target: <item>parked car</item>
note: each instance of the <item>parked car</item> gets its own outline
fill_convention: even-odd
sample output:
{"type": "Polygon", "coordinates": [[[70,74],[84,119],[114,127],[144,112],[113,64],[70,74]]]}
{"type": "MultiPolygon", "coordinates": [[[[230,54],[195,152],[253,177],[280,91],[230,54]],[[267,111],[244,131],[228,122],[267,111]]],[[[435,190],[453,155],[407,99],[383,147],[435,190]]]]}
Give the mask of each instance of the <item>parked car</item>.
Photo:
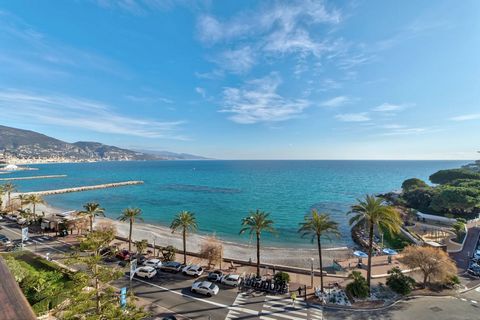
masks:
{"type": "Polygon", "coordinates": [[[137,264],[139,265],[143,265],[146,260],[147,260],[145,256],[143,255],[139,255],[135,254],[130,256],[130,260],[136,259],[137,260],[137,264]]]}
{"type": "Polygon", "coordinates": [[[209,273],[207,279],[210,281],[215,282],[220,281],[223,275],[223,272],[219,270],[215,270],[215,271],[209,273]]]}
{"type": "Polygon", "coordinates": [[[203,274],[204,270],[201,266],[197,265],[189,265],[185,267],[182,269],[183,274],[197,277],[203,274]]]}
{"type": "Polygon", "coordinates": [[[473,256],[474,258],[479,259],[480,259],[480,250],[476,250],[473,256]]]}
{"type": "Polygon", "coordinates": [[[12,243],[10,239],[4,235],[2,234],[0,234],[0,244],[4,246],[11,245],[12,243]]]}
{"type": "Polygon", "coordinates": [[[162,263],[161,267],[160,265],[160,270],[165,271],[172,272],[176,273],[181,271],[182,267],[182,264],[178,262],[172,261],[167,261],[169,262],[162,263]]]}
{"type": "Polygon", "coordinates": [[[121,250],[116,253],[116,257],[120,259],[125,261],[129,261],[131,255],[129,251],[125,249],[121,250]]]}
{"type": "Polygon", "coordinates": [[[226,285],[231,286],[237,287],[239,285],[240,281],[240,276],[235,274],[227,274],[229,275],[224,275],[221,279],[221,283],[226,285]]]}
{"type": "Polygon", "coordinates": [[[161,260],[157,259],[149,259],[144,262],[145,267],[146,266],[149,266],[158,269],[162,264],[161,260]]]}
{"type": "Polygon", "coordinates": [[[138,268],[135,272],[135,275],[139,277],[146,278],[150,279],[154,277],[157,273],[156,269],[152,267],[148,266],[144,267],[142,267],[138,268]]]}
{"type": "Polygon", "coordinates": [[[191,288],[191,292],[196,293],[202,294],[210,297],[219,293],[219,287],[211,282],[207,281],[202,281],[200,282],[194,282],[191,288]]]}

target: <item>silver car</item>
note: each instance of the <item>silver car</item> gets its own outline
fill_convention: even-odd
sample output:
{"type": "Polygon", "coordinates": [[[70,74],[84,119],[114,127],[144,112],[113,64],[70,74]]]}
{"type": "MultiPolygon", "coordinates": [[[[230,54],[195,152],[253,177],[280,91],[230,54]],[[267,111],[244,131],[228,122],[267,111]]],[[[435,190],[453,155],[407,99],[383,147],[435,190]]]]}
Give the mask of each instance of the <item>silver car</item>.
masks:
{"type": "Polygon", "coordinates": [[[194,282],[191,288],[191,292],[196,293],[198,293],[210,297],[218,294],[219,290],[219,287],[211,282],[207,281],[203,281],[199,282],[194,282]]]}

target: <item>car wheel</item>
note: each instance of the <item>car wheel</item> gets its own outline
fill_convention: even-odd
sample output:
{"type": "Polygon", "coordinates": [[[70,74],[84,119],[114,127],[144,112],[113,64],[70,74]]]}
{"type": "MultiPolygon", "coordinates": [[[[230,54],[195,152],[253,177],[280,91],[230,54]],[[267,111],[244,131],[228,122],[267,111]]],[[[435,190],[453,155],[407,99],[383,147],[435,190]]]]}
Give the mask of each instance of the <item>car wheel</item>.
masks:
{"type": "Polygon", "coordinates": [[[212,296],[211,293],[207,293],[207,297],[211,297],[212,296]]]}
{"type": "Polygon", "coordinates": [[[186,276],[188,274],[186,272],[182,272],[184,273],[182,274],[186,276]]]}
{"type": "Polygon", "coordinates": [[[195,289],[191,289],[192,294],[193,293],[196,293],[196,290],[195,289]]]}

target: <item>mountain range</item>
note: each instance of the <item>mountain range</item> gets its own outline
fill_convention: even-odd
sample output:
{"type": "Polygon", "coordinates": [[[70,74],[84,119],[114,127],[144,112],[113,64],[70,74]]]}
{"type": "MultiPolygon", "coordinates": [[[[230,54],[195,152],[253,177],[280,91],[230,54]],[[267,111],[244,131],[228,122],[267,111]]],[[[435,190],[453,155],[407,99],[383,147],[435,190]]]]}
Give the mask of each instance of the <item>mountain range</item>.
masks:
{"type": "Polygon", "coordinates": [[[183,153],[179,154],[166,151],[138,151],[125,149],[96,142],[90,142],[82,141],[71,143],[56,139],[37,132],[4,126],[0,125],[0,154],[7,160],[13,161],[18,160],[23,162],[28,161],[40,161],[44,162],[55,161],[63,162],[72,161],[76,162],[85,161],[117,161],[121,160],[125,161],[138,160],[178,160],[207,159],[203,157],[183,153]]]}

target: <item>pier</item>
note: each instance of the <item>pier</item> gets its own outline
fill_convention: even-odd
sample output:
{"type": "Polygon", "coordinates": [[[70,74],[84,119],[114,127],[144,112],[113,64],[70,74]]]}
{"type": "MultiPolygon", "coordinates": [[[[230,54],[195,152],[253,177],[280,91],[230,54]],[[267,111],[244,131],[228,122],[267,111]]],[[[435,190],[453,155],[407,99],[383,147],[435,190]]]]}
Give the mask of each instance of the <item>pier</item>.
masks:
{"type": "Polygon", "coordinates": [[[50,175],[38,176],[20,177],[4,178],[0,178],[0,181],[5,181],[20,180],[24,180],[41,179],[60,178],[67,177],[67,175],[63,174],[61,175],[50,175]]]}
{"type": "Polygon", "coordinates": [[[18,193],[24,195],[30,195],[34,194],[43,196],[61,194],[65,193],[78,192],[93,190],[99,189],[112,188],[132,185],[136,185],[143,184],[143,181],[123,181],[125,182],[120,182],[104,184],[87,186],[76,187],[60,189],[52,190],[38,191],[34,192],[18,193]]]}

